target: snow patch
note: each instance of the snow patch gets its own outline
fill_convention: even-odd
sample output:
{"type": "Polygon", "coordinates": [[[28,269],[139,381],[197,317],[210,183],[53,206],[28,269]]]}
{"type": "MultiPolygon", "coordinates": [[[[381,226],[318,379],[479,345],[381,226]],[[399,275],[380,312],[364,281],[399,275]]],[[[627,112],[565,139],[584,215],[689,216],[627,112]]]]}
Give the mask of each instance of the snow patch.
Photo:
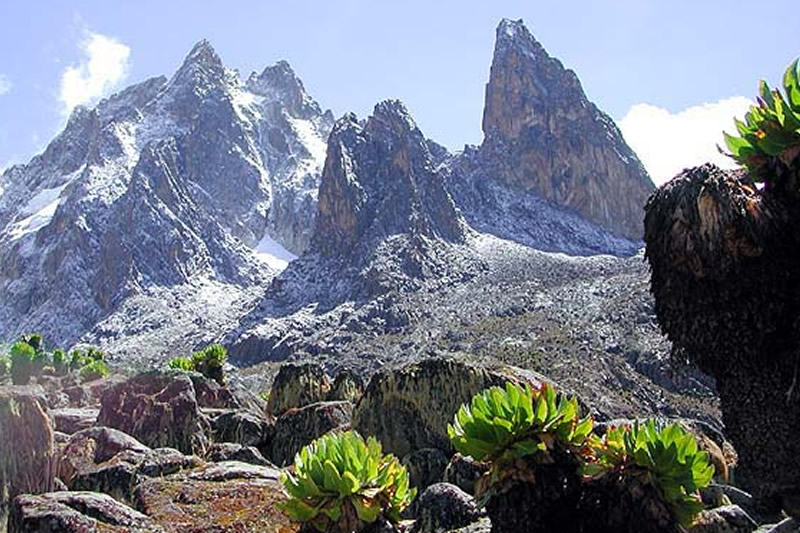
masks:
{"type": "Polygon", "coordinates": [[[28,203],[21,209],[20,214],[29,216],[12,224],[8,230],[8,234],[11,240],[15,240],[29,233],[35,232],[48,224],[54,215],[61,201],[60,194],[69,183],[69,181],[63,185],[55,188],[42,190],[30,199],[28,203]]]}
{"type": "Polygon", "coordinates": [[[264,236],[256,246],[254,250],[257,257],[268,264],[272,268],[283,271],[289,263],[298,257],[287,250],[279,243],[269,236],[266,232],[264,236]]]}
{"type": "Polygon", "coordinates": [[[298,119],[287,117],[300,142],[304,145],[311,155],[315,165],[321,169],[324,164],[327,149],[327,145],[326,141],[319,132],[318,126],[311,120],[298,119]]]}

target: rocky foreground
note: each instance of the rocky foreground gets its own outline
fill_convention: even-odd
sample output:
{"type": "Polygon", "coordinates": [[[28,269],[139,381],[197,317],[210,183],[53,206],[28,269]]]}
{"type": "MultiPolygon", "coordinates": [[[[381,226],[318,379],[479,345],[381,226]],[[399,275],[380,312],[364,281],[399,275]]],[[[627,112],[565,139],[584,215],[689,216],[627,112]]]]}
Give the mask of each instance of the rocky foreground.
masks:
{"type": "MultiPolygon", "coordinates": [[[[283,365],[276,377],[269,395],[258,396],[236,384],[221,386],[197,373],[154,370],[131,377],[115,376],[80,384],[73,376],[40,378],[36,385],[26,387],[0,386],[0,531],[59,533],[95,531],[112,532],[283,532],[299,530],[275,506],[287,498],[279,479],[281,469],[289,468],[298,449],[325,433],[352,428],[365,435],[374,435],[386,450],[402,458],[420,495],[407,513],[406,527],[418,532],[489,531],[492,526],[471,495],[483,467],[453,452],[445,428],[459,406],[485,387],[510,381],[540,383],[546,377],[505,365],[479,366],[442,358],[433,358],[375,374],[366,386],[356,374],[343,370],[331,379],[318,365],[283,365]]],[[[708,506],[691,532],[753,532],[761,521],[777,521],[779,517],[758,517],[749,496],[726,483],[736,468],[736,453],[723,436],[709,425],[683,419],[714,459],[719,481],[703,495],[708,506]]]]}

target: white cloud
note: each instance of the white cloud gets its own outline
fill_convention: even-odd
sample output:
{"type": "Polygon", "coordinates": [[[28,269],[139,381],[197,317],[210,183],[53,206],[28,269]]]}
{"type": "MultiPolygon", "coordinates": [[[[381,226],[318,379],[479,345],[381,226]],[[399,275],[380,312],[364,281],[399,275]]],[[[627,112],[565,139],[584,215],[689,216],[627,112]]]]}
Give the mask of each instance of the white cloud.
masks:
{"type": "Polygon", "coordinates": [[[69,67],[63,72],[61,80],[60,99],[64,105],[67,114],[77,105],[91,102],[107,94],[126,77],[129,65],[130,48],[113,38],[97,33],[89,32],[87,38],[80,44],[86,58],[78,65],[69,67]]]}
{"type": "Polygon", "coordinates": [[[1,96],[11,91],[13,85],[9,78],[5,74],[0,74],[0,96],[1,96]]]}
{"type": "Polygon", "coordinates": [[[717,145],[724,147],[722,131],[735,132],[733,117],[743,117],[752,102],[746,98],[738,96],[687,108],[676,113],[648,104],[635,104],[618,124],[626,141],[637,154],[657,185],[664,184],[685,168],[712,162],[724,168],[731,168],[736,165],[731,159],[718,152],[717,145]]]}

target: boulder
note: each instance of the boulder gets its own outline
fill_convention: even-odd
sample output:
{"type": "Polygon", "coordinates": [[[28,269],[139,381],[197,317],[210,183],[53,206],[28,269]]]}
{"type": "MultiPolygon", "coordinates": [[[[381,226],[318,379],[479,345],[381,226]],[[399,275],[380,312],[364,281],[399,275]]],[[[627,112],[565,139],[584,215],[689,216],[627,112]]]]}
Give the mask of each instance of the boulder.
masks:
{"type": "Polygon", "coordinates": [[[445,483],[437,483],[428,487],[420,496],[417,507],[417,521],[414,528],[417,533],[440,533],[467,526],[477,521],[484,515],[480,510],[471,496],[455,486],[445,483]]]}
{"type": "Polygon", "coordinates": [[[279,466],[284,466],[292,462],[295,454],[304,446],[310,443],[315,439],[334,429],[346,426],[351,423],[353,407],[349,402],[343,401],[335,402],[319,402],[297,409],[292,409],[281,416],[276,422],[270,459],[279,466]]]}
{"type": "Polygon", "coordinates": [[[189,468],[197,467],[203,462],[195,456],[187,456],[174,449],[168,448],[150,449],[129,436],[117,430],[102,427],[88,429],[73,435],[63,450],[59,467],[59,475],[71,490],[102,492],[124,502],[130,502],[132,490],[143,478],[167,475],[189,468]]]}
{"type": "Polygon", "coordinates": [[[446,451],[449,456],[454,452],[447,436],[446,427],[462,404],[469,402],[474,395],[487,387],[525,379],[540,383],[537,375],[520,376],[513,367],[500,367],[491,370],[446,358],[430,358],[400,369],[385,370],[374,375],[354,410],[353,417],[353,427],[363,435],[373,435],[381,442],[385,451],[393,453],[401,457],[419,449],[436,448],[446,451]]]}
{"type": "Polygon", "coordinates": [[[298,526],[290,522],[275,505],[287,498],[278,479],[280,471],[270,468],[231,462],[221,463],[212,463],[197,469],[143,482],[137,487],[135,495],[137,509],[151,517],[158,523],[168,524],[172,533],[267,533],[274,532],[289,533],[298,531],[298,526]]]}
{"type": "Polygon", "coordinates": [[[215,442],[239,443],[244,446],[252,446],[265,451],[269,450],[274,428],[274,421],[268,420],[264,417],[260,417],[248,410],[239,409],[223,412],[210,420],[215,442]]]}
{"type": "Polygon", "coordinates": [[[201,412],[196,397],[192,380],[186,373],[154,371],[140,374],[108,389],[103,395],[97,424],[118,429],[135,437],[149,447],[173,447],[184,453],[203,455],[209,444],[210,425],[206,417],[201,412]]]}
{"type": "Polygon", "coordinates": [[[0,531],[4,531],[8,520],[10,504],[17,495],[27,493],[33,494],[51,491],[54,485],[54,458],[55,454],[54,431],[47,409],[43,391],[37,387],[0,387],[0,531]]]}
{"type": "Polygon", "coordinates": [[[428,487],[443,480],[444,472],[448,464],[448,459],[444,452],[438,449],[432,448],[424,448],[426,449],[417,450],[403,457],[401,463],[407,467],[409,474],[410,485],[416,487],[419,493],[423,491],[428,487]]]}
{"type": "Polygon", "coordinates": [[[282,365],[273,383],[267,407],[267,412],[274,416],[279,416],[290,409],[303,407],[310,404],[326,400],[331,387],[329,379],[320,365],[311,363],[282,365]]]}
{"type": "Polygon", "coordinates": [[[237,461],[262,466],[269,466],[274,467],[261,453],[257,448],[228,442],[222,443],[215,443],[210,449],[206,457],[208,461],[216,462],[233,461],[237,461]]]}
{"type": "Polygon", "coordinates": [[[107,495],[93,492],[56,492],[39,495],[21,495],[15,499],[11,521],[8,528],[9,533],[83,533],[92,532],[125,533],[165,533],[170,530],[161,527],[148,517],[130,508],[107,495]]]}
{"type": "Polygon", "coordinates": [[[725,506],[703,511],[699,514],[694,525],[689,530],[690,533],[750,533],[756,530],[758,525],[746,512],[736,505],[725,506]]]}
{"type": "Polygon", "coordinates": [[[466,456],[456,453],[451,458],[445,470],[443,477],[444,481],[457,486],[465,492],[474,495],[475,484],[488,469],[488,465],[475,461],[471,456],[466,456]]]}
{"type": "Polygon", "coordinates": [[[99,413],[99,409],[93,408],[57,408],[50,411],[54,421],[56,431],[62,432],[71,435],[81,430],[89,428],[95,425],[99,413]]]}

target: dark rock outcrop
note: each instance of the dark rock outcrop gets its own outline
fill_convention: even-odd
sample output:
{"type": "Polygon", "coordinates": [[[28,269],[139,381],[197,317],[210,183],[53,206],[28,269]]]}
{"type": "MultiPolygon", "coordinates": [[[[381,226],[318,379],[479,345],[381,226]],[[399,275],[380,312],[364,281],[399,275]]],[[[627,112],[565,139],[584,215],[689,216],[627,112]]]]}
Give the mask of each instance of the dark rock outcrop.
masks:
{"type": "Polygon", "coordinates": [[[107,495],[90,492],[56,492],[39,495],[23,495],[15,498],[12,519],[8,529],[9,533],[76,533],[97,532],[120,533],[166,533],[171,528],[162,528],[149,517],[128,507],[107,495]]]}
{"type": "Polygon", "coordinates": [[[351,423],[353,407],[349,402],[340,401],[336,402],[320,402],[286,412],[276,421],[271,454],[269,458],[277,465],[284,466],[292,462],[294,456],[301,448],[329,431],[347,426],[351,423]]]}
{"type": "Polygon", "coordinates": [[[262,454],[258,449],[252,446],[244,446],[229,442],[215,443],[209,450],[207,454],[206,459],[213,462],[236,461],[261,466],[273,466],[262,454]]]}
{"type": "Polygon", "coordinates": [[[215,442],[235,443],[245,446],[252,446],[263,451],[270,449],[274,427],[274,421],[256,415],[249,411],[243,410],[231,410],[223,413],[211,419],[210,422],[215,442]]]}
{"type": "Polygon", "coordinates": [[[455,485],[468,494],[474,494],[475,488],[475,484],[488,469],[487,464],[476,462],[471,456],[466,456],[456,453],[451,458],[444,472],[443,481],[455,485]]]}
{"type": "Polygon", "coordinates": [[[133,436],[150,447],[174,447],[184,453],[202,455],[209,445],[210,424],[201,411],[196,399],[194,386],[189,376],[181,373],[167,373],[155,371],[138,375],[107,390],[102,399],[102,404],[97,424],[118,429],[133,436]]]}
{"type": "Polygon", "coordinates": [[[443,451],[435,448],[425,448],[413,452],[401,458],[401,463],[408,469],[410,485],[417,488],[419,494],[426,490],[425,489],[434,484],[443,481],[444,472],[448,464],[448,457],[443,451]]]}

